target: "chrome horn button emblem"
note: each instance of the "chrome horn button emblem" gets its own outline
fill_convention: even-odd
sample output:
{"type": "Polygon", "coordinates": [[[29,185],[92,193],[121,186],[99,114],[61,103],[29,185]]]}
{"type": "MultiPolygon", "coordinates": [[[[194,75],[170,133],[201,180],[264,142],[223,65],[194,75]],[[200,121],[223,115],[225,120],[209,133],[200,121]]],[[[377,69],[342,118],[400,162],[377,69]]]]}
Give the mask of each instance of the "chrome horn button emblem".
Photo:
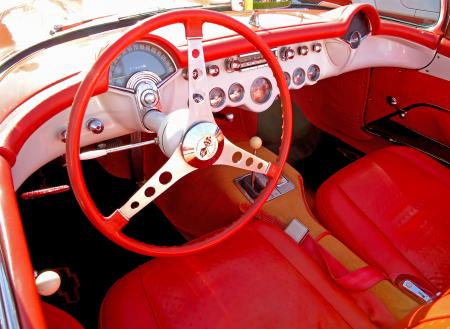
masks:
{"type": "Polygon", "coordinates": [[[200,122],[191,127],[185,134],[181,147],[182,154],[186,162],[192,166],[199,168],[211,166],[220,156],[224,146],[224,136],[220,128],[216,124],[209,122],[200,122]]]}
{"type": "Polygon", "coordinates": [[[197,145],[195,149],[195,154],[197,158],[203,161],[209,160],[210,159],[216,154],[218,147],[218,142],[216,138],[212,136],[206,136],[202,138],[201,138],[197,145]]]}

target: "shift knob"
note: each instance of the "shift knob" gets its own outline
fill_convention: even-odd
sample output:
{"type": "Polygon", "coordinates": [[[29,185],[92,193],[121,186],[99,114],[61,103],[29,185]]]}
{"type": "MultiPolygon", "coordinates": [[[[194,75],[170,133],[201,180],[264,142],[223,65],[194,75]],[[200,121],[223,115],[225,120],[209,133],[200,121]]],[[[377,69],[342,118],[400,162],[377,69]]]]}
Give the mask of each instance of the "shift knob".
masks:
{"type": "Polygon", "coordinates": [[[41,273],[35,278],[35,280],[38,292],[41,296],[49,296],[55,293],[60,287],[61,283],[61,279],[59,275],[59,274],[54,271],[45,271],[41,273]]]}
{"type": "Polygon", "coordinates": [[[262,144],[262,141],[260,137],[256,136],[255,136],[251,138],[249,142],[251,148],[255,151],[261,148],[262,144]]]}

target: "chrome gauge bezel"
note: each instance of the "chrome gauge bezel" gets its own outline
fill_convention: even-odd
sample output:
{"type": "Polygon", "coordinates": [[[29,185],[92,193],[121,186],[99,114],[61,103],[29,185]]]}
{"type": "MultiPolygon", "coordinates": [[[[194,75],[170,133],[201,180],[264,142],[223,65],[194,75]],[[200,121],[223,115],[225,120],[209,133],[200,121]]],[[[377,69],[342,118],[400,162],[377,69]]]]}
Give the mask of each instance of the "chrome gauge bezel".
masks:
{"type": "Polygon", "coordinates": [[[269,101],[272,95],[273,90],[273,86],[271,81],[268,77],[264,76],[260,76],[256,78],[255,78],[252,83],[249,91],[251,99],[255,104],[261,105],[269,101]],[[260,80],[268,83],[269,89],[268,87],[268,92],[265,96],[261,101],[257,101],[256,97],[255,99],[254,88],[255,84],[260,80]]]}

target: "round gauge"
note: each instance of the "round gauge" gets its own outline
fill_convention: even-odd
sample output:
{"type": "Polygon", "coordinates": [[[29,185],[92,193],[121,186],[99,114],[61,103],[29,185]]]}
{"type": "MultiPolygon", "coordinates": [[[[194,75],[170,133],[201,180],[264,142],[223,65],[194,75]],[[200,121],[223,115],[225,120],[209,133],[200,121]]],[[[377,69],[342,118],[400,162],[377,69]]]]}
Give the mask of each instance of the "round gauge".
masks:
{"type": "Polygon", "coordinates": [[[254,102],[260,104],[264,103],[270,98],[272,90],[272,86],[269,80],[265,78],[261,77],[259,77],[252,83],[250,91],[251,97],[254,102]]]}
{"type": "Polygon", "coordinates": [[[293,78],[293,83],[298,86],[302,85],[305,81],[305,77],[306,77],[305,71],[301,68],[296,68],[293,73],[292,80],[293,78]]]}
{"type": "Polygon", "coordinates": [[[167,53],[159,47],[149,42],[136,42],[123,51],[119,57],[111,64],[109,72],[109,84],[113,86],[121,87],[125,88],[131,76],[138,72],[145,71],[149,71],[155,73],[162,81],[177,70],[173,61],[167,53]]]}
{"type": "Polygon", "coordinates": [[[309,67],[307,73],[308,79],[312,81],[316,81],[319,79],[320,75],[320,70],[319,66],[318,66],[314,64],[309,67]]]}
{"type": "Polygon", "coordinates": [[[290,86],[291,81],[291,77],[289,73],[287,72],[283,72],[287,85],[290,86]]]}
{"type": "Polygon", "coordinates": [[[237,83],[234,83],[229,87],[228,94],[229,97],[232,102],[238,102],[242,100],[244,96],[245,90],[244,92],[244,88],[241,84],[237,83]]]}
{"type": "Polygon", "coordinates": [[[218,108],[222,106],[225,102],[226,95],[225,94],[224,90],[218,87],[214,87],[209,93],[210,103],[213,108],[218,108]]]}

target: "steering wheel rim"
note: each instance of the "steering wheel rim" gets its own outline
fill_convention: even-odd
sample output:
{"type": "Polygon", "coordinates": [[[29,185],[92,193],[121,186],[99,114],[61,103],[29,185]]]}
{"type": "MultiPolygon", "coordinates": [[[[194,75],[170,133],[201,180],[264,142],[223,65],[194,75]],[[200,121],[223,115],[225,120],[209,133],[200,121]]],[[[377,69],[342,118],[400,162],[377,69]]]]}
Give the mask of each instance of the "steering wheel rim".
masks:
{"type": "Polygon", "coordinates": [[[274,189],[286,162],[291,142],[292,126],[292,109],[289,91],[282,69],[273,53],[263,40],[255,33],[243,24],[230,17],[220,13],[201,9],[186,9],[160,14],[146,20],[127,32],[102,52],[80,85],[74,99],[70,116],[67,132],[66,153],[68,173],[74,194],[82,210],[94,226],[109,239],[124,248],[137,253],[150,256],[170,256],[190,254],[212,246],[222,241],[236,232],[252,219],[262,207],[274,189]],[[123,234],[121,230],[125,224],[123,217],[118,210],[108,217],[102,215],[96,206],[89,193],[83,176],[80,158],[80,138],[84,117],[88,103],[98,82],[108,69],[113,60],[126,48],[147,34],[159,28],[176,23],[183,23],[186,30],[186,39],[202,37],[202,27],[205,22],[223,26],[246,38],[265,58],[277,82],[282,106],[282,130],[281,143],[277,160],[270,166],[268,175],[270,179],[266,187],[250,207],[235,221],[227,227],[207,236],[190,242],[180,246],[158,246],[144,243],[133,239],[123,234]]]}

